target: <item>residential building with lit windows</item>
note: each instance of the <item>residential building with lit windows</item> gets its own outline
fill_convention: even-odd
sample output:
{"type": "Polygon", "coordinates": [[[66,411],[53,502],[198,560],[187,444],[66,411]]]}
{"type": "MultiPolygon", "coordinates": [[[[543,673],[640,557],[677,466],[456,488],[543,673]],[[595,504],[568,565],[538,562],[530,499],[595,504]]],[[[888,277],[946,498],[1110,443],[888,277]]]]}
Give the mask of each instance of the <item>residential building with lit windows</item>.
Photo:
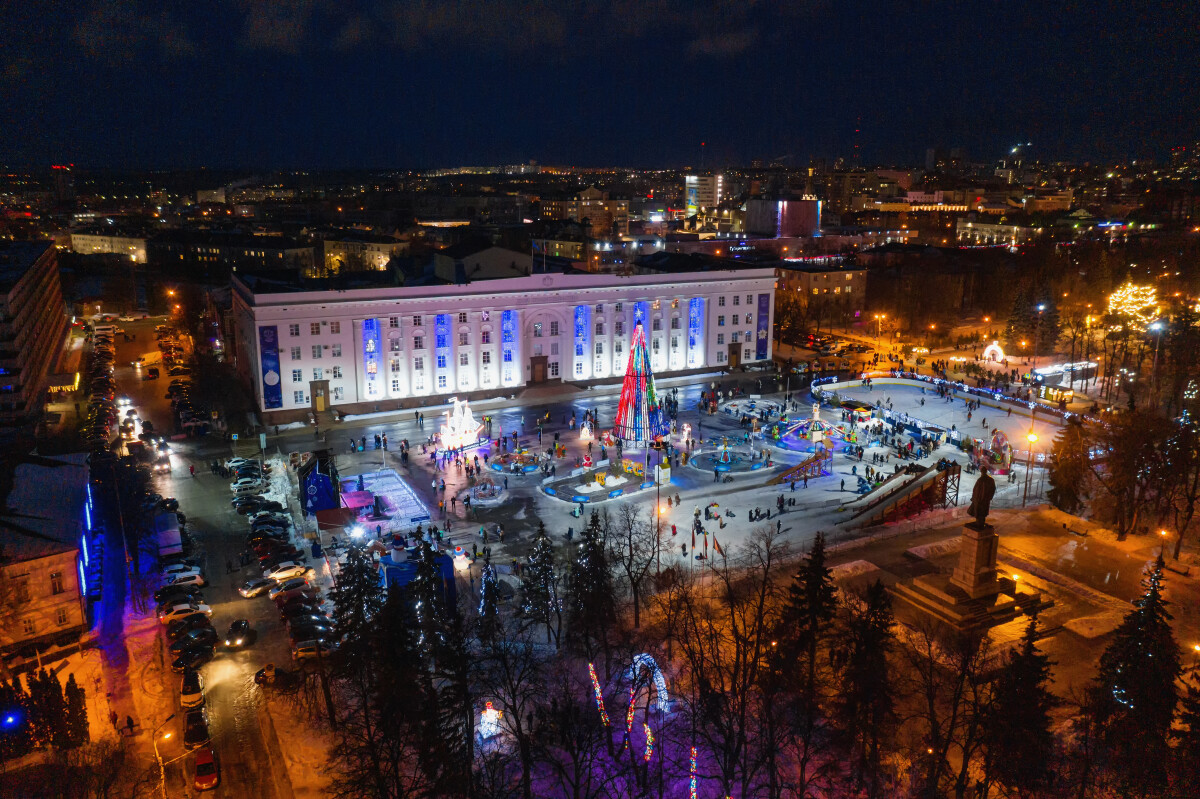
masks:
{"type": "Polygon", "coordinates": [[[723,175],[686,175],[684,179],[684,198],[687,216],[693,216],[707,209],[716,209],[723,197],[724,184],[723,175]]]}
{"type": "Polygon", "coordinates": [[[779,292],[793,294],[804,309],[820,305],[830,309],[836,308],[842,311],[863,310],[866,297],[867,270],[835,265],[813,264],[798,262],[787,262],[777,270],[779,292]]]}
{"type": "Polygon", "coordinates": [[[147,258],[145,235],[134,231],[126,231],[105,227],[81,229],[70,233],[71,250],[83,255],[106,254],[116,254],[126,256],[132,261],[138,263],[145,263],[147,258]]]}
{"type": "Polygon", "coordinates": [[[252,387],[258,407],[269,418],[275,412],[330,409],[413,407],[415,400],[483,392],[498,393],[548,381],[586,382],[621,379],[626,368],[634,325],[643,323],[656,375],[726,368],[771,359],[775,272],[769,268],[736,268],[699,272],[624,276],[584,273],[550,273],[448,284],[306,292],[300,285],[236,274],[233,283],[234,347],[237,367],[252,387]]]}
{"type": "Polygon", "coordinates": [[[20,425],[40,413],[50,372],[59,359],[70,321],[63,301],[56,249],[51,241],[0,243],[0,426],[20,425]]]}
{"type": "Polygon", "coordinates": [[[593,237],[623,236],[629,234],[629,200],[610,198],[608,194],[592,187],[575,194],[563,197],[543,197],[540,202],[540,212],[542,220],[551,221],[573,220],[577,222],[587,221],[587,234],[593,237]]]}
{"type": "Polygon", "coordinates": [[[88,578],[100,570],[89,551],[93,511],[86,453],[51,457],[34,457],[18,463],[15,458],[3,462],[0,483],[8,486],[0,517],[0,657],[7,659],[25,653],[26,659],[33,659],[32,649],[74,642],[89,628],[87,608],[88,578]]]}

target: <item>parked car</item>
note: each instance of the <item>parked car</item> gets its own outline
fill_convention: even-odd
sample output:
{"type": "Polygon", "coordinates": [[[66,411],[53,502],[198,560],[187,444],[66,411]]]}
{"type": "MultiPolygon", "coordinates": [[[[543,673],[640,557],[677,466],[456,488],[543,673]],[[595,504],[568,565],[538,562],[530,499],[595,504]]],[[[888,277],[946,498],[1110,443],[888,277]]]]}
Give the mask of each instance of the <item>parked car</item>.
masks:
{"type": "Polygon", "coordinates": [[[196,790],[202,791],[215,789],[218,785],[220,780],[219,766],[214,753],[210,747],[204,747],[197,750],[194,760],[194,772],[193,785],[196,790]]]}
{"type": "Polygon", "coordinates": [[[323,613],[320,603],[311,598],[303,597],[295,597],[288,600],[283,604],[278,606],[281,619],[286,619],[297,616],[304,615],[319,615],[323,613]]]}
{"type": "Polygon", "coordinates": [[[172,671],[176,673],[182,673],[190,669],[195,670],[211,660],[215,650],[213,646],[199,646],[181,652],[171,665],[172,671]]]}
{"type": "Polygon", "coordinates": [[[269,598],[273,600],[282,593],[293,589],[311,587],[307,578],[303,577],[294,577],[279,583],[269,590],[269,598]]]}
{"type": "Polygon", "coordinates": [[[171,643],[168,648],[172,654],[177,655],[186,650],[214,646],[218,640],[218,635],[212,626],[195,628],[171,643]]]}
{"type": "Polygon", "coordinates": [[[309,624],[305,625],[289,625],[289,636],[290,642],[294,646],[302,642],[320,640],[328,642],[332,640],[334,634],[332,625],[309,624]]]}
{"type": "Polygon", "coordinates": [[[184,722],[183,745],[189,750],[197,748],[209,742],[210,738],[209,733],[207,711],[203,708],[198,708],[187,712],[184,722]]]}
{"type": "Polygon", "coordinates": [[[292,578],[306,574],[309,568],[303,564],[293,561],[284,561],[264,570],[263,576],[278,583],[292,578]]]}
{"type": "Polygon", "coordinates": [[[142,374],[141,380],[144,381],[157,380],[160,376],[160,370],[156,367],[150,367],[142,374]]]}
{"type": "Polygon", "coordinates": [[[154,598],[157,603],[164,603],[174,599],[173,605],[199,598],[202,594],[200,587],[189,585],[167,585],[157,590],[154,595],[154,598]]]}
{"type": "Polygon", "coordinates": [[[202,587],[207,583],[204,577],[199,571],[190,571],[167,576],[170,585],[193,585],[202,587]]]}
{"type": "Polygon", "coordinates": [[[203,604],[186,603],[175,605],[164,611],[160,610],[158,617],[161,624],[166,625],[175,620],[196,613],[201,613],[207,616],[211,616],[212,611],[210,606],[203,604]]]}
{"type": "Polygon", "coordinates": [[[257,460],[240,457],[234,457],[227,460],[224,464],[226,468],[233,469],[239,466],[250,464],[257,465],[258,461],[257,460]]]}
{"type": "Polygon", "coordinates": [[[242,597],[249,598],[256,597],[270,590],[275,585],[274,581],[265,578],[251,578],[237,590],[242,597]]]}
{"type": "Polygon", "coordinates": [[[183,675],[181,683],[180,696],[181,705],[185,708],[197,707],[204,704],[204,683],[202,675],[196,670],[186,670],[183,675]]]}
{"type": "Polygon", "coordinates": [[[194,630],[204,628],[211,628],[211,622],[208,616],[201,613],[194,613],[176,620],[167,625],[166,636],[168,641],[172,642],[179,639],[194,630]]]}
{"type": "Polygon", "coordinates": [[[175,562],[162,564],[160,568],[164,576],[168,577],[179,574],[196,573],[200,573],[200,568],[190,563],[184,561],[182,562],[175,562]]]}
{"type": "Polygon", "coordinates": [[[295,598],[304,598],[316,601],[320,601],[321,595],[319,590],[316,586],[304,585],[299,587],[288,589],[277,594],[274,599],[277,605],[283,604],[295,598]]]}
{"type": "Polygon", "coordinates": [[[248,620],[240,619],[232,622],[226,634],[224,641],[225,648],[237,648],[242,646],[251,644],[256,637],[255,631],[250,626],[248,620]]]}
{"type": "Polygon", "coordinates": [[[292,658],[297,661],[317,658],[319,656],[323,656],[336,651],[337,645],[333,642],[321,639],[304,641],[293,644],[292,649],[292,658]]]}

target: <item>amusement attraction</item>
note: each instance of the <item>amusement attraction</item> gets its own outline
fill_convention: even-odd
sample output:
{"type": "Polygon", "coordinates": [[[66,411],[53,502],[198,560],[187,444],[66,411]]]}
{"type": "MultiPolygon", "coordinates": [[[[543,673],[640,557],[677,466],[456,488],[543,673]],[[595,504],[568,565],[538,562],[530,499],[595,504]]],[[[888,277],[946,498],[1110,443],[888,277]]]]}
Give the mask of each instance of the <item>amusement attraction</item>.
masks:
{"type": "Polygon", "coordinates": [[[650,446],[669,433],[669,424],[658,399],[643,327],[640,321],[633,330],[629,360],[622,388],[612,434],[629,447],[643,447],[650,446]]]}
{"type": "Polygon", "coordinates": [[[1002,475],[1007,474],[1011,471],[1014,454],[1014,450],[1006,434],[998,428],[993,428],[990,438],[990,442],[985,443],[982,439],[973,439],[973,445],[970,451],[971,460],[976,468],[986,467],[989,473],[996,475],[1002,475]]]}
{"type": "Polygon", "coordinates": [[[766,425],[763,429],[763,438],[786,450],[812,453],[820,450],[833,450],[839,444],[856,443],[857,435],[854,425],[843,423],[834,424],[820,418],[820,405],[813,403],[811,418],[792,421],[785,416],[778,421],[766,425]]]}

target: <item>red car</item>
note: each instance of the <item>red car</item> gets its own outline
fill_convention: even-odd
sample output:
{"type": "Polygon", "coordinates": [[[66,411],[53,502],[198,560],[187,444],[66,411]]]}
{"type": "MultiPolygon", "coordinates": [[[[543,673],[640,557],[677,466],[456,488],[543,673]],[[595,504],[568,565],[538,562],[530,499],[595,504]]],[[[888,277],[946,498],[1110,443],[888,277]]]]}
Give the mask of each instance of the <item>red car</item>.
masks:
{"type": "Polygon", "coordinates": [[[218,786],[220,779],[219,767],[212,748],[206,747],[196,751],[194,759],[194,787],[198,790],[211,790],[218,786]]]}

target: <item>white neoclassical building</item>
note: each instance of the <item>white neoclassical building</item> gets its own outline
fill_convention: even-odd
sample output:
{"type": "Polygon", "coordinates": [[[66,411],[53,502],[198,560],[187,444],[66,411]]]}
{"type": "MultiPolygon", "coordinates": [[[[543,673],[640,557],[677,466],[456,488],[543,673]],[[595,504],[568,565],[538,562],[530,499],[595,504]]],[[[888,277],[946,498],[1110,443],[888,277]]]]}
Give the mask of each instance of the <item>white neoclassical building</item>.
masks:
{"type": "Polygon", "coordinates": [[[259,409],[266,413],[370,404],[387,409],[409,399],[511,389],[556,380],[579,382],[620,378],[626,368],[630,338],[635,324],[643,323],[655,374],[730,367],[770,359],[775,280],[772,268],[626,276],[591,274],[543,274],[454,285],[372,288],[337,291],[303,291],[235,276],[233,297],[234,347],[239,368],[253,387],[259,409]]]}

